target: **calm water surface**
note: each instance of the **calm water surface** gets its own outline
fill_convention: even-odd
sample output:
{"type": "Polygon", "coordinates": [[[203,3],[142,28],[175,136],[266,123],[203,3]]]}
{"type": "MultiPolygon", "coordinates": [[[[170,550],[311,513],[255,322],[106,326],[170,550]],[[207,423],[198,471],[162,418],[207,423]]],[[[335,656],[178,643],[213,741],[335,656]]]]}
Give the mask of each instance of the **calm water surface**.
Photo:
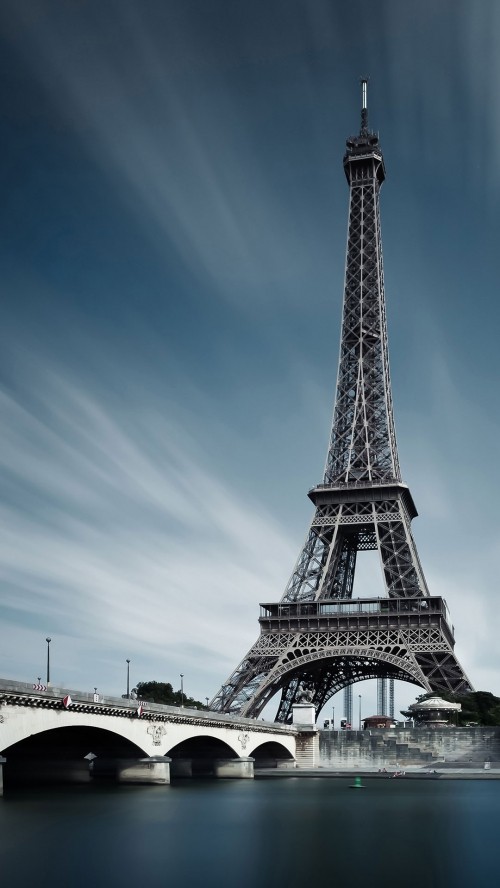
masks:
{"type": "Polygon", "coordinates": [[[348,880],[349,886],[428,886],[432,888],[496,885],[500,882],[500,781],[366,780],[362,791],[349,789],[350,779],[293,779],[238,781],[186,781],[167,787],[85,787],[15,793],[0,800],[0,883],[7,888],[78,886],[88,888],[180,886],[258,888],[308,888],[348,880]]]}

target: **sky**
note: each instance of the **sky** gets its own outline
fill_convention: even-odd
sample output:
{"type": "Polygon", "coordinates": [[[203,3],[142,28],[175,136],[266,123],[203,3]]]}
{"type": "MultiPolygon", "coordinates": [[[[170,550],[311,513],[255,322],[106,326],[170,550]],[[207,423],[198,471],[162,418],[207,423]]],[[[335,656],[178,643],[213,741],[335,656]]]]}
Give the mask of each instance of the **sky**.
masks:
{"type": "MultiPolygon", "coordinates": [[[[4,0],[0,7],[0,271],[2,312],[0,355],[0,676],[30,682],[45,676],[46,636],[51,637],[51,680],[56,685],[111,694],[124,693],[128,658],[131,681],[166,680],[197,699],[211,698],[257,638],[259,603],[280,599],[313,516],[307,491],[321,480],[331,421],[339,347],[348,201],[342,162],[346,138],[359,130],[360,76],[369,76],[369,122],[379,132],[388,175],[380,198],[395,420],[402,473],[420,511],[412,526],[431,594],[445,596],[455,628],[457,656],[475,688],[500,694],[498,593],[500,553],[498,442],[500,430],[498,264],[500,176],[500,6],[496,0],[423,0],[418,3],[320,0],[70,0],[4,0]]],[[[354,595],[377,594],[382,582],[378,564],[360,556],[354,595]]],[[[375,711],[375,682],[356,685],[366,715],[375,711]]],[[[414,701],[418,687],[397,684],[396,711],[414,701]]]]}

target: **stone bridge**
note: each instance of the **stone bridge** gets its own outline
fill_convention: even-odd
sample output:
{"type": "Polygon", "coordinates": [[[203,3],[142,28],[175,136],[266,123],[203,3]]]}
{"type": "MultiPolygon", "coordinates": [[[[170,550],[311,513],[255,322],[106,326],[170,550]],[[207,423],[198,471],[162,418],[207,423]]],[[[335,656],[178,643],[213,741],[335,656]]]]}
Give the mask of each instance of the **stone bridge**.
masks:
{"type": "Polygon", "coordinates": [[[0,760],[4,758],[3,769],[6,785],[41,781],[84,782],[101,777],[115,778],[122,782],[168,783],[171,776],[211,775],[222,777],[253,777],[253,766],[295,766],[298,727],[182,707],[180,708],[53,687],[38,686],[0,679],[0,760]]]}

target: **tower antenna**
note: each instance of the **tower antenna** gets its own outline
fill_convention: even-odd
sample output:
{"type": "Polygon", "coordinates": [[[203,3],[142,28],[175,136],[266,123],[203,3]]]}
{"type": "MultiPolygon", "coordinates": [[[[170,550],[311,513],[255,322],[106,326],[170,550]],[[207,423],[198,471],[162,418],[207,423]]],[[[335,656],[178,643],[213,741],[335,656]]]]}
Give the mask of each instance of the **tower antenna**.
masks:
{"type": "Polygon", "coordinates": [[[361,122],[361,134],[366,135],[368,131],[368,121],[367,98],[367,93],[368,77],[360,78],[360,82],[362,87],[362,99],[361,122]]]}

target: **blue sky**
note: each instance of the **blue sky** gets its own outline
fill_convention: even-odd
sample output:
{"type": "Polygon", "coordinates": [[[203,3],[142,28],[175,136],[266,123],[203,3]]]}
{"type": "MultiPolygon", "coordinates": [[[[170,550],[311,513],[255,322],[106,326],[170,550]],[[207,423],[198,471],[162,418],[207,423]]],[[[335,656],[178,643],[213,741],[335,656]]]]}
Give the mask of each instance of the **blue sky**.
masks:
{"type": "MultiPolygon", "coordinates": [[[[312,509],[305,492],[321,479],[331,420],[340,330],[348,196],[342,165],[345,139],[359,127],[359,75],[369,75],[369,122],[380,134],[388,174],[382,193],[382,225],[396,426],[402,470],[420,513],[413,526],[429,588],[448,600],[456,633],[456,652],[475,687],[500,694],[497,647],[500,625],[497,601],[500,540],[498,454],[498,255],[500,172],[499,50],[500,8],[495,0],[409,3],[318,0],[268,0],[261,2],[177,0],[57,2],[4,0],[0,10],[1,192],[0,268],[3,306],[0,350],[1,676],[30,681],[44,672],[46,634],[52,637],[53,682],[119,694],[124,690],[126,657],[131,658],[131,680],[169,680],[199,699],[212,696],[258,635],[258,603],[280,598],[306,533],[312,509]]],[[[360,564],[357,594],[376,591],[382,580],[369,560],[360,564]]],[[[411,703],[418,689],[400,685],[397,708],[411,703]]],[[[374,709],[374,688],[363,684],[364,710],[374,709]]]]}

